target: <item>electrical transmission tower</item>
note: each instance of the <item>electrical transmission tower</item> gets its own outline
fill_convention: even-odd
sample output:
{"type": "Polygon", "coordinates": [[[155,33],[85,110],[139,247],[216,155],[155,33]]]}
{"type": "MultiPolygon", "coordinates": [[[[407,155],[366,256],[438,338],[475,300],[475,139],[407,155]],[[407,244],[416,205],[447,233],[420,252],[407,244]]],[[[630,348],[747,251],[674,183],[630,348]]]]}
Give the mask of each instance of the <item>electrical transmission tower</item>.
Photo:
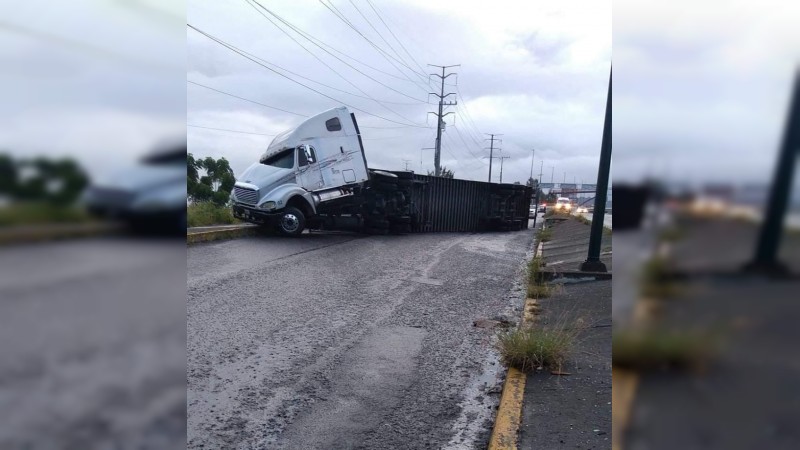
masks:
{"type": "Polygon", "coordinates": [[[402,159],[402,160],[404,163],[405,167],[405,171],[409,171],[409,163],[413,160],[406,159],[402,159]]]}
{"type": "Polygon", "coordinates": [[[490,138],[485,140],[490,140],[490,155],[488,158],[490,159],[489,168],[489,176],[488,181],[491,182],[492,170],[492,163],[494,158],[498,158],[493,155],[495,149],[494,145],[495,141],[503,142],[502,140],[496,139],[495,136],[500,136],[503,134],[497,134],[485,133],[491,136],[490,138]]]}
{"type": "Polygon", "coordinates": [[[440,78],[441,84],[440,93],[429,93],[439,98],[438,109],[438,114],[434,112],[429,112],[429,114],[434,114],[437,118],[437,136],[435,144],[434,167],[435,165],[435,176],[440,176],[441,169],[440,165],[442,128],[444,124],[443,117],[449,114],[454,114],[451,112],[443,113],[443,107],[457,105],[457,101],[444,103],[445,98],[450,95],[455,95],[455,93],[444,94],[444,83],[446,78],[457,73],[452,72],[445,75],[445,69],[447,68],[460,66],[460,64],[454,65],[444,66],[429,64],[429,66],[438,67],[442,69],[441,75],[437,74],[429,74],[440,78]]]}

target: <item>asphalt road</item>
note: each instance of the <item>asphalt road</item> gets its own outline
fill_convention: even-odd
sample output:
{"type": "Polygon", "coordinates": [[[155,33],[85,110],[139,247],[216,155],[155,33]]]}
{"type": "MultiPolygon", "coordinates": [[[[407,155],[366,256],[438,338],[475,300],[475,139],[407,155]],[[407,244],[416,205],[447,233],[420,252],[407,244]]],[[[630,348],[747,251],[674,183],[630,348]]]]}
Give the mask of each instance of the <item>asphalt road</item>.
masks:
{"type": "Polygon", "coordinates": [[[77,240],[46,244],[20,245],[0,248],[0,448],[73,449],[106,448],[185,448],[185,291],[185,243],[180,239],[145,238],[136,240],[116,237],[77,240]]]}
{"type": "Polygon", "coordinates": [[[188,447],[193,448],[276,448],[299,449],[373,448],[486,448],[499,396],[501,371],[492,347],[493,330],[472,326],[475,319],[504,315],[518,320],[524,294],[520,283],[525,255],[533,243],[531,230],[511,233],[463,234],[424,234],[400,236],[369,236],[315,233],[298,238],[256,237],[191,246],[188,251],[188,447]]]}

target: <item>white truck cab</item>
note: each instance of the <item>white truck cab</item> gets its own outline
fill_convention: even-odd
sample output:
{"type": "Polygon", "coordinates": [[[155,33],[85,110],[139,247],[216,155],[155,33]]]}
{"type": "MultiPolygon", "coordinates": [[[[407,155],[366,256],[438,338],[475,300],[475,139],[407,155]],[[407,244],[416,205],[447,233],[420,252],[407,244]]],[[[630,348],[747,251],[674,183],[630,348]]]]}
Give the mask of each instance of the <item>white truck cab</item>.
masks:
{"type": "MultiPolygon", "coordinates": [[[[276,223],[281,233],[294,236],[301,233],[308,219],[316,215],[321,204],[353,195],[369,184],[370,176],[355,116],[344,107],[329,110],[311,117],[293,129],[277,135],[257,163],[250,166],[238,179],[231,194],[234,216],[255,223],[276,223]]],[[[383,177],[396,177],[389,173],[379,173],[383,177]]],[[[372,171],[372,177],[376,176],[378,171],[372,171]]]]}

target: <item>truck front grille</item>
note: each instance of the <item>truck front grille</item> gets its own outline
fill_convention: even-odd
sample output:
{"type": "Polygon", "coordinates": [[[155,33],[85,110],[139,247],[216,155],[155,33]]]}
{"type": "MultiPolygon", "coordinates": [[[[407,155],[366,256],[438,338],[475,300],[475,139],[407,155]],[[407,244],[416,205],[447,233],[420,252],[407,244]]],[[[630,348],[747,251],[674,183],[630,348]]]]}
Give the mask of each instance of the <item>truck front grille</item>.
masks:
{"type": "Polygon", "coordinates": [[[249,189],[236,186],[234,188],[234,193],[238,202],[251,205],[256,205],[259,199],[258,192],[254,190],[249,189]]]}

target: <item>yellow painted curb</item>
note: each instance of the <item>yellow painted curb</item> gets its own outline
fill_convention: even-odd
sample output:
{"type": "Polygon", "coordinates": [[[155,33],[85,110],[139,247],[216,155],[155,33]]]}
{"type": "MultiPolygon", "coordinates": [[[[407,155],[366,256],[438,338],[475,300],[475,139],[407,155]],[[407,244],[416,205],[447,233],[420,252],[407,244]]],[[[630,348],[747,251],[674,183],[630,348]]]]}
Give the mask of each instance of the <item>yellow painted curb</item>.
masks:
{"type": "MultiPolygon", "coordinates": [[[[509,368],[507,374],[496,416],[495,423],[490,439],[488,450],[516,450],[518,433],[520,427],[524,394],[527,376],[516,368],[509,368]]],[[[539,307],[536,299],[527,298],[524,305],[521,327],[531,326],[535,320],[539,307]]]]}
{"type": "MultiPolygon", "coordinates": [[[[612,450],[620,450],[624,449],[624,438],[630,423],[636,393],[639,383],[640,376],[636,372],[612,367],[612,450]]],[[[658,311],[658,303],[650,299],[640,298],[634,306],[632,317],[632,326],[640,328],[652,323],[658,311]]]]}
{"type": "Polygon", "coordinates": [[[620,450],[623,448],[624,436],[630,422],[632,410],[639,379],[638,374],[634,372],[615,368],[612,368],[612,450],[620,450]]]}
{"type": "Polygon", "coordinates": [[[205,242],[209,242],[218,240],[233,239],[241,237],[256,235],[259,231],[258,227],[246,227],[242,228],[226,229],[192,233],[187,234],[187,245],[205,242]]]}
{"type": "Polygon", "coordinates": [[[504,385],[500,403],[497,412],[495,423],[490,440],[488,450],[508,450],[517,448],[517,436],[521,421],[522,405],[526,381],[526,375],[514,368],[509,368],[504,385]]]}

